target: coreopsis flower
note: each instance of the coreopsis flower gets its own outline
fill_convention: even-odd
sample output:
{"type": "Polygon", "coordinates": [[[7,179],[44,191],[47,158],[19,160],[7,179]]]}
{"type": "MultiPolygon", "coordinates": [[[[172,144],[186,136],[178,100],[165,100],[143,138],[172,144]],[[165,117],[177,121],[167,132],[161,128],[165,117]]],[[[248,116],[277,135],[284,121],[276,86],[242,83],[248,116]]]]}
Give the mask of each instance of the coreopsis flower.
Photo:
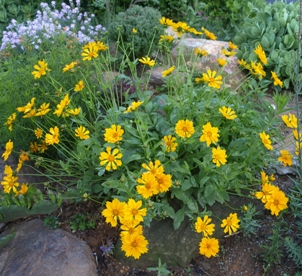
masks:
{"type": "Polygon", "coordinates": [[[158,185],[156,178],[153,174],[149,173],[143,173],[141,178],[138,178],[137,182],[142,185],[137,185],[136,188],[137,192],[144,198],[146,199],[158,193],[157,187],[158,185]]]}
{"type": "Polygon", "coordinates": [[[2,180],[1,184],[5,193],[10,193],[12,191],[16,194],[18,193],[17,188],[18,186],[19,188],[19,183],[17,182],[18,178],[19,177],[16,177],[11,174],[10,174],[3,177],[3,182],[2,180]]]}
{"type": "Polygon", "coordinates": [[[248,69],[250,69],[250,65],[248,64],[247,63],[245,60],[241,59],[242,60],[238,60],[238,64],[246,69],[250,70],[248,69]]]}
{"type": "Polygon", "coordinates": [[[11,131],[12,131],[13,125],[14,120],[15,122],[16,117],[16,113],[14,112],[13,114],[9,116],[7,120],[4,124],[4,125],[8,125],[8,129],[11,131]]]}
{"type": "Polygon", "coordinates": [[[208,258],[212,257],[211,256],[215,257],[219,251],[219,243],[218,239],[214,238],[211,238],[203,237],[199,245],[199,252],[200,254],[205,256],[208,258]]]}
{"type": "Polygon", "coordinates": [[[136,221],[141,222],[143,221],[145,216],[146,216],[147,210],[146,208],[141,208],[142,206],[142,200],[140,200],[136,202],[134,199],[130,198],[127,203],[124,207],[124,217],[122,217],[126,220],[131,221],[135,220],[136,221]]]}
{"type": "Polygon", "coordinates": [[[255,63],[254,61],[251,61],[250,67],[248,68],[252,74],[260,78],[261,79],[266,76],[266,72],[265,72],[261,63],[259,62],[255,63]]]}
{"type": "Polygon", "coordinates": [[[70,103],[69,94],[66,94],[64,97],[57,106],[57,108],[53,113],[54,115],[55,113],[58,117],[63,116],[63,117],[68,116],[69,113],[65,112],[64,112],[70,103]]]}
{"type": "Polygon", "coordinates": [[[76,92],[83,90],[85,86],[84,87],[84,83],[83,80],[81,80],[75,85],[74,90],[76,92]]]}
{"type": "Polygon", "coordinates": [[[48,148],[46,143],[44,142],[46,141],[42,142],[41,144],[38,144],[38,150],[40,153],[44,153],[48,148]]]}
{"type": "Polygon", "coordinates": [[[98,41],[94,44],[97,46],[98,51],[104,51],[108,49],[108,46],[103,43],[104,42],[98,41]]]}
{"type": "Polygon", "coordinates": [[[274,83],[273,83],[276,87],[278,84],[281,88],[283,86],[283,82],[280,80],[275,72],[271,71],[272,76],[270,77],[273,79],[274,83]]]}
{"type": "Polygon", "coordinates": [[[155,176],[157,181],[157,188],[156,188],[159,193],[167,192],[172,185],[172,176],[170,174],[166,174],[162,173],[160,174],[158,174],[155,176]]]}
{"type": "Polygon", "coordinates": [[[174,38],[174,36],[166,35],[161,35],[160,38],[159,42],[160,41],[166,41],[170,43],[173,42],[174,38]]]}
{"type": "Polygon", "coordinates": [[[13,171],[12,167],[8,165],[5,165],[4,172],[4,174],[8,176],[12,176],[14,172],[13,171]]]}
{"type": "Polygon", "coordinates": [[[106,204],[106,209],[104,209],[101,213],[105,218],[106,219],[106,223],[110,223],[112,227],[118,226],[117,225],[117,220],[122,218],[124,215],[124,210],[125,204],[124,202],[120,202],[117,198],[115,198],[111,201],[113,202],[107,201],[106,204]]]}
{"type": "Polygon", "coordinates": [[[30,102],[28,102],[25,106],[19,107],[16,108],[18,112],[23,112],[24,114],[30,111],[34,105],[35,99],[35,97],[33,97],[30,102]]]}
{"type": "Polygon", "coordinates": [[[69,114],[77,116],[79,114],[81,110],[81,108],[77,108],[73,109],[68,109],[67,112],[69,114]]]}
{"type": "Polygon", "coordinates": [[[268,62],[267,59],[265,52],[262,47],[261,44],[258,44],[258,45],[254,51],[260,60],[264,65],[267,65],[268,62]]]}
{"type": "Polygon", "coordinates": [[[30,147],[30,151],[31,153],[35,153],[39,151],[39,146],[37,142],[30,142],[30,146],[28,147],[30,147]]]}
{"type": "Polygon", "coordinates": [[[298,157],[299,156],[302,148],[302,143],[300,142],[301,143],[297,142],[296,141],[295,153],[298,157]]]}
{"type": "Polygon", "coordinates": [[[48,69],[48,65],[43,59],[42,61],[38,61],[38,65],[34,65],[34,69],[37,71],[33,71],[32,74],[34,75],[34,79],[40,78],[41,76],[46,75],[47,71],[50,71],[49,67],[48,69]]]}
{"type": "Polygon", "coordinates": [[[220,87],[222,83],[222,76],[218,75],[216,77],[216,71],[211,71],[210,69],[206,71],[208,72],[207,73],[203,73],[201,78],[195,78],[195,80],[197,83],[202,82],[206,83],[209,87],[214,87],[212,88],[220,89],[220,87]]]}
{"type": "Polygon", "coordinates": [[[56,125],[54,128],[50,128],[49,132],[51,132],[45,135],[45,141],[47,145],[49,145],[58,144],[60,140],[59,139],[59,129],[56,125]]]}
{"type": "Polygon", "coordinates": [[[223,107],[219,109],[219,111],[226,119],[233,120],[238,117],[236,116],[238,115],[236,115],[234,110],[233,110],[229,107],[227,107],[223,106],[223,107]]]}
{"type": "Polygon", "coordinates": [[[280,212],[281,211],[287,209],[288,198],[286,196],[283,191],[279,190],[274,190],[271,194],[266,203],[264,207],[269,210],[270,210],[272,215],[274,215],[278,216],[280,212]]]}
{"type": "Polygon", "coordinates": [[[230,235],[238,230],[240,221],[237,216],[237,213],[230,213],[230,214],[227,218],[222,220],[222,222],[221,227],[224,228],[224,233],[228,233],[230,235]]]}
{"type": "Polygon", "coordinates": [[[201,29],[209,39],[214,40],[218,39],[217,38],[214,34],[203,27],[201,28],[203,29],[201,29]]]}
{"type": "Polygon", "coordinates": [[[36,109],[34,108],[32,109],[28,112],[25,114],[24,114],[23,118],[31,118],[35,116],[36,116],[36,109]]]}
{"type": "Polygon", "coordinates": [[[104,140],[109,143],[120,143],[118,142],[122,141],[122,135],[124,134],[124,130],[122,129],[120,125],[116,125],[114,124],[109,128],[107,128],[105,129],[104,140]]]}
{"type": "Polygon", "coordinates": [[[97,43],[91,44],[93,43],[89,43],[85,45],[84,44],[83,51],[81,54],[82,58],[83,61],[88,60],[90,61],[91,60],[98,57],[98,50],[99,50],[97,45],[95,44],[97,43]]]}
{"type": "Polygon", "coordinates": [[[44,131],[40,128],[36,128],[34,131],[35,136],[38,138],[42,138],[43,132],[44,131]]]}
{"type": "Polygon", "coordinates": [[[247,210],[248,212],[248,206],[244,205],[242,208],[242,210],[246,212],[247,210]]]}
{"type": "Polygon", "coordinates": [[[18,196],[18,194],[26,195],[25,194],[27,193],[28,189],[28,184],[26,183],[22,183],[20,189],[16,192],[19,193],[15,195],[18,196]]]}
{"type": "Polygon", "coordinates": [[[24,162],[29,160],[29,156],[28,153],[27,153],[24,151],[22,149],[19,155],[18,163],[17,165],[16,172],[19,172],[22,167],[24,162]]]}
{"type": "Polygon", "coordinates": [[[13,149],[13,142],[9,139],[10,140],[6,143],[5,147],[5,151],[2,155],[2,156],[5,162],[7,160],[13,149]]]}
{"type": "Polygon", "coordinates": [[[170,69],[165,70],[162,72],[162,76],[163,78],[168,76],[174,71],[175,67],[176,66],[173,66],[169,68],[170,69]]]}
{"type": "Polygon", "coordinates": [[[150,173],[155,176],[159,174],[162,174],[164,171],[164,167],[162,166],[160,161],[159,160],[155,160],[155,162],[150,161],[148,165],[144,163],[142,165],[143,168],[149,172],[147,173],[150,173]]]}
{"type": "Polygon", "coordinates": [[[43,103],[38,109],[36,113],[35,112],[35,116],[39,116],[41,117],[47,114],[51,109],[49,107],[50,104],[48,103],[43,103]]]}
{"type": "Polygon", "coordinates": [[[300,140],[301,142],[302,138],[302,133],[300,132],[299,134],[297,129],[294,129],[292,133],[293,133],[294,139],[298,141],[300,140]]]}
{"type": "Polygon", "coordinates": [[[228,42],[229,46],[228,48],[231,50],[235,50],[238,49],[238,46],[233,43],[230,41],[228,42]]]}
{"type": "Polygon", "coordinates": [[[269,177],[269,180],[272,182],[274,182],[276,179],[274,175],[275,174],[271,174],[269,177]]]}
{"type": "Polygon", "coordinates": [[[269,182],[269,176],[263,171],[260,172],[261,176],[261,183],[264,184],[268,184],[269,182]]]}
{"type": "Polygon", "coordinates": [[[77,64],[77,62],[71,62],[70,64],[66,64],[64,68],[61,70],[64,72],[68,71],[74,68],[77,64]]]}
{"type": "Polygon", "coordinates": [[[138,101],[136,102],[132,102],[130,106],[128,107],[126,111],[124,111],[124,113],[128,113],[136,110],[143,102],[144,101],[138,101]]]}
{"type": "Polygon", "coordinates": [[[169,136],[164,136],[163,138],[164,144],[166,148],[167,153],[168,152],[172,152],[176,151],[176,149],[178,145],[177,141],[176,143],[175,140],[176,142],[176,137],[172,137],[172,135],[167,135],[169,136]]]}
{"type": "Polygon", "coordinates": [[[182,138],[189,138],[193,135],[195,131],[194,129],[193,122],[189,120],[185,119],[187,120],[180,120],[176,123],[175,130],[176,134],[182,138]]]}
{"type": "Polygon", "coordinates": [[[278,161],[283,163],[284,166],[292,166],[293,162],[292,160],[293,156],[288,150],[280,150],[281,155],[278,159],[278,161]]]}
{"type": "Polygon", "coordinates": [[[153,67],[155,64],[155,60],[151,60],[150,57],[144,57],[140,59],[138,59],[140,63],[141,62],[142,64],[149,65],[151,67],[153,67]]]}
{"type": "Polygon", "coordinates": [[[106,165],[106,170],[108,171],[112,170],[116,170],[118,167],[122,165],[122,161],[120,160],[122,157],[123,156],[118,149],[114,149],[112,152],[112,148],[108,147],[106,148],[106,152],[101,152],[99,157],[101,166],[106,165]]]}
{"type": "Polygon", "coordinates": [[[141,255],[148,252],[148,247],[147,249],[148,242],[143,235],[134,234],[132,235],[127,235],[123,237],[122,241],[122,245],[121,249],[125,252],[126,257],[130,257],[131,256],[135,258],[135,259],[139,259],[141,255]]]}
{"type": "Polygon", "coordinates": [[[201,233],[203,233],[203,236],[206,237],[211,236],[213,233],[214,232],[215,224],[211,223],[212,219],[210,218],[206,215],[202,220],[200,217],[198,217],[196,222],[195,223],[195,228],[196,232],[201,233]]]}
{"type": "Polygon", "coordinates": [[[201,35],[204,33],[199,31],[198,32],[195,28],[191,27],[188,29],[188,32],[192,33],[196,35],[201,35]]]}
{"type": "Polygon", "coordinates": [[[268,183],[264,183],[263,185],[262,183],[262,190],[255,193],[255,197],[258,199],[261,199],[262,203],[266,203],[274,191],[279,190],[280,189],[276,186],[272,185],[268,183]]]}
{"type": "Polygon", "coordinates": [[[90,135],[90,131],[85,128],[86,127],[80,126],[76,129],[75,130],[75,136],[81,139],[82,140],[86,140],[90,138],[89,133],[90,135]]]}
{"type": "Polygon", "coordinates": [[[213,163],[215,163],[217,167],[221,167],[219,166],[226,164],[227,160],[226,158],[227,158],[226,150],[224,150],[219,147],[215,148],[213,148],[212,151],[212,159],[213,163]]]}
{"type": "Polygon", "coordinates": [[[228,63],[227,60],[219,58],[217,58],[217,63],[218,61],[219,66],[223,67],[224,66],[228,63]]]}
{"type": "Polygon", "coordinates": [[[289,113],[291,114],[285,115],[287,114],[283,115],[282,114],[282,119],[284,123],[285,123],[287,127],[297,129],[298,125],[298,121],[296,116],[297,115],[289,113]]]}
{"type": "Polygon", "coordinates": [[[269,150],[272,150],[273,148],[272,143],[270,139],[270,136],[263,131],[263,132],[259,134],[260,137],[264,146],[269,150]]]}
{"type": "Polygon", "coordinates": [[[137,33],[137,29],[133,28],[132,29],[132,33],[136,34],[137,33]]]}
{"type": "Polygon", "coordinates": [[[120,222],[121,224],[120,228],[121,230],[120,234],[121,240],[127,235],[131,235],[135,234],[138,235],[142,235],[143,233],[143,229],[142,225],[139,225],[140,222],[136,220],[127,220],[123,218],[120,218],[120,222]]]}
{"type": "Polygon", "coordinates": [[[159,20],[159,21],[161,25],[171,26],[175,23],[172,21],[173,20],[163,17],[160,19],[159,20]]]}
{"type": "Polygon", "coordinates": [[[194,54],[201,57],[208,55],[208,52],[207,51],[203,49],[195,48],[194,50],[194,54]]]}
{"type": "Polygon", "coordinates": [[[230,51],[229,51],[226,49],[222,49],[221,51],[224,55],[228,57],[232,56],[236,54],[236,52],[230,51]]]}
{"type": "Polygon", "coordinates": [[[218,141],[219,136],[220,136],[218,132],[219,132],[219,129],[216,127],[212,127],[211,123],[209,121],[207,124],[203,125],[202,130],[202,134],[200,137],[200,142],[206,142],[207,146],[210,146],[211,143],[216,144],[218,141]]]}

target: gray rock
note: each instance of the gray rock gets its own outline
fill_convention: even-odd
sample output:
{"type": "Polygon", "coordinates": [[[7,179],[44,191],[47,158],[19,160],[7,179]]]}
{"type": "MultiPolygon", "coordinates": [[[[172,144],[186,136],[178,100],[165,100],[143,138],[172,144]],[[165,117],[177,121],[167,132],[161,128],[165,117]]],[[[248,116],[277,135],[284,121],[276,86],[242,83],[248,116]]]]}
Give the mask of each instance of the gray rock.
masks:
{"type": "Polygon", "coordinates": [[[41,276],[45,275],[60,276],[92,276],[97,275],[96,266],[92,251],[84,241],[80,240],[70,233],[60,229],[53,230],[43,225],[42,221],[38,219],[34,219],[20,224],[13,229],[8,230],[2,233],[0,238],[6,236],[16,229],[16,234],[14,238],[7,243],[1,250],[0,255],[0,275],[5,276],[41,276]]]}

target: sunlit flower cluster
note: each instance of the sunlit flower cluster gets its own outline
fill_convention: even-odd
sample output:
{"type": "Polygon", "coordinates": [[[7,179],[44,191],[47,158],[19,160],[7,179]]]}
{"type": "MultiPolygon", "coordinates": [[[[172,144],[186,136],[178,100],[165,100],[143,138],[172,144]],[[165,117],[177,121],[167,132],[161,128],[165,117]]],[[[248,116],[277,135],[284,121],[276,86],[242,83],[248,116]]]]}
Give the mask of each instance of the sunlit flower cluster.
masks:
{"type": "Polygon", "coordinates": [[[215,75],[218,73],[214,70],[215,71],[211,71],[210,69],[206,71],[208,72],[207,73],[203,73],[201,78],[195,78],[195,82],[198,83],[203,82],[209,86],[210,87],[217,88],[215,89],[220,89],[220,87],[222,84],[222,76],[218,75],[215,75]]]}
{"type": "Polygon", "coordinates": [[[12,166],[5,165],[4,174],[3,180],[2,180],[1,184],[3,188],[3,191],[8,194],[12,192],[13,192],[15,196],[19,196],[17,195],[21,194],[23,195],[26,194],[28,189],[28,185],[26,184],[21,184],[21,187],[18,181],[18,177],[15,174],[15,173],[11,167],[12,166]]]}

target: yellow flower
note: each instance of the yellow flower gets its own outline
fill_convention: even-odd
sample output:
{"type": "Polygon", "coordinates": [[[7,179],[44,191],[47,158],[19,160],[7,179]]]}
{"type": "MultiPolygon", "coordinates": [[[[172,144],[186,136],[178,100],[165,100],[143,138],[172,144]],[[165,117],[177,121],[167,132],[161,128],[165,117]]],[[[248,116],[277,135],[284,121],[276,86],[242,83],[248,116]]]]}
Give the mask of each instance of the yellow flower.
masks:
{"type": "Polygon", "coordinates": [[[139,225],[140,222],[136,220],[127,220],[123,218],[120,218],[120,222],[121,224],[120,228],[121,230],[120,234],[121,240],[127,235],[134,235],[132,234],[138,235],[142,235],[143,233],[143,229],[141,225],[139,225]]]}
{"type": "Polygon", "coordinates": [[[243,67],[247,69],[250,69],[250,65],[248,65],[246,61],[242,59],[240,60],[238,60],[238,64],[243,67]]]}
{"type": "Polygon", "coordinates": [[[138,101],[136,102],[132,102],[130,106],[128,107],[126,111],[124,111],[124,113],[128,113],[136,110],[143,102],[144,101],[138,101]]]}
{"type": "Polygon", "coordinates": [[[226,164],[227,160],[226,161],[227,156],[226,154],[226,150],[224,150],[219,147],[217,149],[215,148],[212,149],[212,159],[213,163],[215,163],[217,167],[220,167],[221,163],[222,165],[226,164]]]}
{"type": "Polygon", "coordinates": [[[106,218],[106,223],[110,223],[112,227],[118,226],[117,225],[117,220],[122,218],[124,215],[124,210],[125,204],[124,202],[120,202],[117,198],[115,198],[111,201],[113,202],[107,201],[106,204],[106,209],[103,210],[101,214],[106,218]]]}
{"type": "Polygon", "coordinates": [[[238,115],[236,115],[234,110],[233,110],[229,107],[227,107],[223,106],[223,107],[219,109],[219,111],[226,119],[233,120],[238,117],[236,116],[238,115]]]}
{"type": "Polygon", "coordinates": [[[34,153],[39,151],[39,147],[37,142],[32,143],[31,141],[30,143],[30,152],[34,153]]]}
{"type": "Polygon", "coordinates": [[[75,130],[75,136],[80,138],[81,140],[85,140],[90,138],[89,133],[90,135],[90,131],[85,128],[86,127],[80,126],[76,129],[75,130]]]}
{"type": "Polygon", "coordinates": [[[53,114],[56,114],[58,117],[63,116],[63,117],[68,116],[68,113],[67,113],[63,111],[67,108],[70,103],[69,95],[67,94],[66,94],[63,100],[62,99],[58,105],[57,104],[57,109],[55,110],[53,114]]]}
{"type": "Polygon", "coordinates": [[[201,57],[208,55],[208,52],[207,51],[203,49],[195,48],[194,50],[194,54],[198,56],[202,56],[201,57]]]}
{"type": "Polygon", "coordinates": [[[146,208],[141,208],[142,206],[142,200],[140,200],[136,202],[134,199],[130,198],[127,203],[124,207],[124,219],[129,221],[134,220],[140,222],[141,222],[145,219],[142,217],[146,216],[147,210],[146,208]]]}
{"type": "Polygon", "coordinates": [[[261,183],[264,184],[268,184],[269,182],[269,178],[267,174],[263,171],[260,172],[261,176],[261,183]]]}
{"type": "Polygon", "coordinates": [[[278,161],[283,163],[284,166],[291,166],[293,164],[292,157],[293,159],[293,155],[287,150],[280,150],[281,155],[278,159],[278,161]]]}
{"type": "Polygon", "coordinates": [[[224,233],[228,233],[230,235],[234,232],[236,232],[237,231],[239,227],[239,223],[240,221],[237,216],[237,213],[230,213],[230,214],[227,218],[222,220],[222,222],[221,227],[224,228],[224,233]]]}
{"type": "Polygon", "coordinates": [[[58,144],[59,142],[59,129],[56,125],[54,128],[50,128],[49,132],[51,132],[45,135],[45,141],[47,145],[49,145],[58,144]]]}
{"type": "Polygon", "coordinates": [[[25,106],[19,107],[16,108],[18,112],[23,112],[24,114],[30,111],[34,105],[35,99],[36,98],[32,98],[30,102],[28,102],[25,106]]]}
{"type": "Polygon", "coordinates": [[[275,186],[268,183],[264,183],[263,185],[262,183],[262,190],[255,193],[255,197],[258,199],[261,199],[262,203],[266,203],[274,191],[279,190],[279,188],[275,186]]]}
{"type": "Polygon", "coordinates": [[[163,78],[169,75],[174,71],[175,67],[176,66],[173,66],[169,68],[170,69],[165,70],[162,72],[162,76],[163,78]]]}
{"type": "Polygon", "coordinates": [[[4,124],[4,125],[8,125],[8,128],[11,132],[12,130],[12,125],[16,118],[16,113],[14,112],[13,114],[9,116],[7,120],[4,124]]]}
{"type": "Polygon", "coordinates": [[[209,238],[203,237],[199,245],[199,252],[201,255],[205,255],[208,258],[212,257],[211,256],[215,257],[219,251],[219,244],[218,239],[214,238],[209,238]]]}
{"type": "Polygon", "coordinates": [[[5,165],[4,174],[8,176],[12,176],[13,174],[13,168],[12,170],[11,166],[7,165],[5,165]]]}
{"type": "Polygon", "coordinates": [[[135,35],[137,33],[137,29],[133,28],[132,27],[132,31],[135,35]]]}
{"type": "Polygon", "coordinates": [[[288,126],[286,127],[297,129],[298,123],[297,117],[293,114],[290,114],[286,115],[282,115],[282,118],[283,122],[288,126]]]}
{"type": "Polygon", "coordinates": [[[148,247],[147,249],[148,242],[143,235],[134,234],[132,235],[127,235],[123,237],[122,241],[122,245],[121,249],[125,252],[126,257],[130,257],[131,256],[135,258],[135,259],[139,259],[141,255],[148,252],[148,247]]]}
{"type": "Polygon", "coordinates": [[[92,58],[97,58],[98,56],[98,51],[99,49],[96,43],[95,42],[93,43],[89,43],[83,46],[83,52],[81,53],[83,62],[84,61],[87,60],[92,60],[92,58]]]}
{"type": "Polygon", "coordinates": [[[161,34],[160,39],[159,41],[163,41],[164,40],[170,43],[174,40],[174,36],[166,35],[162,35],[161,34]]]}
{"type": "Polygon", "coordinates": [[[75,115],[75,116],[79,114],[81,110],[81,108],[76,108],[74,109],[68,109],[67,112],[68,114],[75,115]]]}
{"type": "Polygon", "coordinates": [[[235,52],[229,51],[225,49],[223,49],[221,50],[224,55],[228,57],[231,56],[235,55],[237,53],[235,52]]]}
{"type": "Polygon", "coordinates": [[[302,143],[300,142],[301,143],[296,142],[296,148],[295,153],[298,157],[299,156],[302,148],[302,143]]]}
{"type": "Polygon", "coordinates": [[[212,33],[204,28],[203,26],[202,29],[201,29],[209,39],[214,40],[216,40],[217,37],[212,33]]]}
{"type": "Polygon", "coordinates": [[[21,184],[20,190],[16,192],[19,193],[15,195],[18,196],[18,194],[26,195],[25,194],[27,193],[28,189],[28,184],[26,183],[27,184],[23,184],[25,183],[21,184]]]}
{"type": "Polygon", "coordinates": [[[23,116],[23,118],[30,118],[36,116],[36,109],[34,109],[36,108],[32,109],[23,116]]]}
{"type": "Polygon", "coordinates": [[[155,60],[151,60],[150,57],[144,57],[140,59],[138,59],[140,63],[141,62],[142,64],[149,65],[151,67],[153,67],[155,64],[155,60]]]}
{"type": "Polygon", "coordinates": [[[10,140],[6,143],[5,150],[5,151],[2,155],[2,156],[5,162],[7,160],[13,149],[13,142],[9,139],[10,140]]]}
{"type": "Polygon", "coordinates": [[[224,66],[228,63],[227,60],[219,58],[217,58],[217,63],[218,61],[219,66],[224,66]]]}
{"type": "Polygon", "coordinates": [[[43,116],[47,114],[51,109],[49,107],[50,104],[48,103],[43,103],[38,109],[36,113],[35,112],[35,116],[43,116]]]}
{"type": "Polygon", "coordinates": [[[294,139],[298,141],[300,140],[301,142],[302,138],[302,135],[301,131],[298,135],[298,130],[296,129],[294,129],[292,133],[293,133],[294,139]]]}
{"type": "Polygon", "coordinates": [[[194,129],[193,122],[189,120],[185,119],[187,120],[180,120],[176,123],[175,130],[176,134],[182,138],[189,138],[193,135],[195,131],[194,129]]]}
{"type": "Polygon", "coordinates": [[[278,216],[280,211],[287,209],[288,198],[286,196],[283,191],[279,190],[273,190],[272,194],[271,194],[266,203],[264,207],[269,210],[271,210],[271,214],[274,215],[278,216]]]}
{"type": "Polygon", "coordinates": [[[98,51],[104,51],[108,49],[108,46],[103,43],[104,42],[98,41],[97,41],[95,45],[97,46],[98,51]]]}
{"type": "Polygon", "coordinates": [[[68,71],[74,68],[77,64],[77,62],[71,62],[70,64],[66,64],[64,68],[61,70],[64,72],[68,71]]]}
{"type": "Polygon", "coordinates": [[[275,178],[274,174],[272,174],[269,176],[269,180],[273,182],[274,181],[277,179],[275,178]]]}
{"type": "Polygon", "coordinates": [[[118,167],[122,165],[122,161],[120,160],[122,157],[123,156],[122,153],[120,153],[118,149],[114,149],[112,153],[111,152],[112,148],[108,147],[106,148],[106,152],[101,152],[99,157],[100,161],[100,165],[102,166],[106,164],[106,170],[110,171],[112,168],[112,170],[116,170],[117,168],[118,167]]]}
{"type": "Polygon", "coordinates": [[[266,73],[263,69],[263,67],[261,63],[260,62],[256,63],[252,61],[250,67],[248,67],[248,68],[252,74],[258,76],[261,80],[265,75],[266,77],[266,73]]]}
{"type": "Polygon", "coordinates": [[[122,142],[122,135],[124,134],[124,130],[122,129],[120,125],[114,125],[116,124],[112,125],[111,124],[111,128],[107,128],[105,129],[104,140],[109,143],[116,143],[118,144],[121,140],[122,142]]]}
{"type": "Polygon", "coordinates": [[[163,137],[165,148],[166,146],[166,151],[169,152],[173,152],[175,151],[177,146],[178,146],[178,144],[176,141],[175,143],[176,139],[177,138],[170,136],[172,135],[167,135],[169,136],[165,136],[163,137]]]}
{"type": "Polygon", "coordinates": [[[275,86],[279,85],[281,88],[283,86],[283,82],[280,80],[275,72],[271,71],[272,77],[270,77],[274,80],[274,84],[275,86]]]}
{"type": "Polygon", "coordinates": [[[84,83],[83,80],[81,80],[75,85],[74,90],[76,92],[83,90],[85,86],[84,87],[84,83]]]}
{"type": "Polygon", "coordinates": [[[272,144],[271,146],[272,143],[270,139],[270,136],[264,132],[263,132],[259,134],[260,137],[264,146],[269,150],[272,150],[273,148],[272,144]]]}
{"type": "Polygon", "coordinates": [[[200,82],[204,82],[210,87],[214,87],[212,88],[220,89],[220,87],[222,83],[222,76],[218,75],[217,77],[216,75],[216,71],[211,71],[210,69],[206,71],[208,72],[207,73],[203,73],[202,76],[202,78],[195,78],[195,80],[198,84],[200,82]]]}
{"type": "Polygon", "coordinates": [[[201,233],[203,233],[204,237],[207,237],[212,235],[214,231],[215,225],[216,224],[211,224],[209,223],[213,220],[206,215],[202,220],[200,217],[198,217],[196,222],[195,223],[195,228],[196,232],[201,233]]]}
{"type": "Polygon", "coordinates": [[[149,172],[147,173],[150,173],[155,176],[159,174],[162,174],[164,171],[164,167],[162,166],[160,161],[159,160],[155,160],[154,165],[152,161],[150,161],[148,165],[144,163],[142,165],[143,168],[149,172]]]}
{"type": "Polygon", "coordinates": [[[218,134],[219,130],[217,127],[212,127],[211,123],[209,121],[207,124],[203,125],[202,130],[202,134],[200,137],[200,142],[206,142],[207,146],[210,146],[211,142],[212,143],[216,144],[220,135],[218,134]]]}
{"type": "Polygon", "coordinates": [[[163,174],[158,174],[155,176],[157,181],[157,191],[161,193],[168,191],[169,189],[172,185],[172,176],[170,174],[166,174],[162,173],[163,174]]]}
{"type": "Polygon", "coordinates": [[[11,191],[11,190],[16,194],[18,193],[17,188],[19,185],[18,181],[17,183],[18,178],[10,174],[11,175],[4,176],[2,181],[1,184],[5,193],[10,193],[11,191]]]}
{"type": "Polygon", "coordinates": [[[48,65],[43,59],[42,61],[38,61],[38,65],[34,65],[34,69],[37,71],[33,71],[32,74],[34,75],[34,79],[40,78],[41,76],[46,75],[47,71],[50,71],[50,69],[48,69],[48,65]]]}
{"type": "Polygon", "coordinates": [[[248,206],[244,205],[242,208],[243,211],[248,211],[248,206]]]}
{"type": "Polygon", "coordinates": [[[136,188],[137,192],[141,195],[146,199],[152,196],[153,195],[158,193],[157,188],[158,184],[156,179],[154,175],[150,173],[143,173],[141,178],[138,178],[137,182],[143,185],[137,185],[136,188]]]}
{"type": "Polygon", "coordinates": [[[258,44],[258,45],[254,51],[257,55],[260,60],[263,64],[267,65],[268,61],[267,63],[267,58],[265,52],[260,44],[258,44]]]}
{"type": "Polygon", "coordinates": [[[238,49],[238,46],[234,44],[230,41],[228,42],[229,44],[229,48],[230,50],[234,50],[238,49]]]}
{"type": "Polygon", "coordinates": [[[42,138],[43,132],[43,130],[39,128],[36,128],[34,131],[35,136],[38,138],[42,138]]]}
{"type": "Polygon", "coordinates": [[[161,17],[163,18],[159,19],[160,24],[168,26],[172,26],[174,23],[172,20],[164,17],[161,17]]]}

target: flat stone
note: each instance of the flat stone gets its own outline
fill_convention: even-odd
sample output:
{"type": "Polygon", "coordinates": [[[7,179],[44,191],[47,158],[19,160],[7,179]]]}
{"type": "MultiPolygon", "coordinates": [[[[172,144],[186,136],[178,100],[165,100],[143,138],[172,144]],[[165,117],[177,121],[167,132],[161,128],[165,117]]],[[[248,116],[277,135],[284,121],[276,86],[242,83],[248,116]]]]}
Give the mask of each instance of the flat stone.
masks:
{"type": "Polygon", "coordinates": [[[7,276],[37,276],[49,275],[56,276],[97,276],[96,264],[90,247],[83,241],[77,238],[73,235],[61,229],[52,230],[44,225],[42,220],[38,219],[34,219],[20,224],[11,229],[7,230],[0,235],[0,238],[10,234],[15,230],[17,234],[0,250],[0,275],[7,276]]]}

